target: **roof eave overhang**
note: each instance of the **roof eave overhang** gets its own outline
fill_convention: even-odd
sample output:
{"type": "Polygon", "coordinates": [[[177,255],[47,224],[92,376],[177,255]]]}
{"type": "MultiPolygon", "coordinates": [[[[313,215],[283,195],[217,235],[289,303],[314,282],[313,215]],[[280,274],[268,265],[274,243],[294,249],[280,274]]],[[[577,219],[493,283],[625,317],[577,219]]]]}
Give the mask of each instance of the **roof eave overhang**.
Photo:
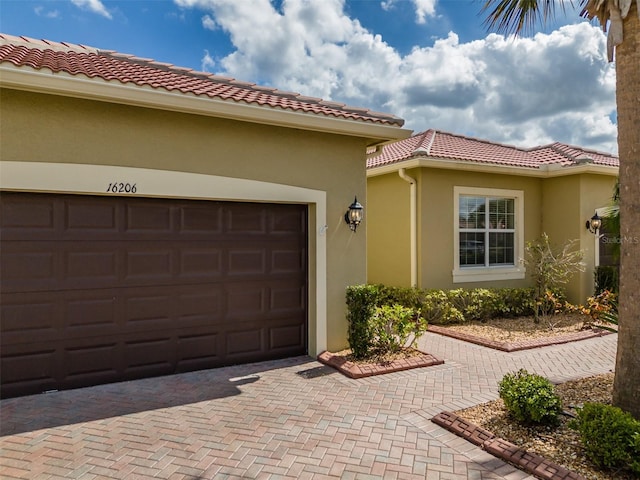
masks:
{"type": "Polygon", "coordinates": [[[617,176],[619,171],[618,167],[612,166],[589,164],[584,164],[568,166],[561,166],[557,164],[551,164],[543,165],[537,168],[483,163],[476,163],[469,161],[419,156],[413,156],[404,160],[390,164],[367,168],[367,177],[371,177],[393,173],[401,169],[424,168],[432,168],[495,174],[525,176],[544,178],[548,178],[584,174],[593,174],[617,176]]]}
{"type": "Polygon", "coordinates": [[[396,125],[384,125],[371,122],[341,119],[315,114],[301,113],[270,107],[258,106],[240,102],[222,100],[206,97],[126,84],[120,82],[72,75],[59,72],[55,73],[47,69],[34,69],[30,67],[17,67],[4,63],[0,67],[0,86],[13,89],[115,103],[187,113],[261,124],[366,138],[368,146],[406,138],[413,132],[396,125]]]}

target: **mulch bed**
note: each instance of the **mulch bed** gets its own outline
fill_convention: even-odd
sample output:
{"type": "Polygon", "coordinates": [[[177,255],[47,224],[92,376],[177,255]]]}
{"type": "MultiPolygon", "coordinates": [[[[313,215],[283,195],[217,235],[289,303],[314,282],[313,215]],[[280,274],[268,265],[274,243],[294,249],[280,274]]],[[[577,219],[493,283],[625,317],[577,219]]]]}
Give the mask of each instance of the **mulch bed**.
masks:
{"type": "Polygon", "coordinates": [[[430,354],[413,349],[407,349],[403,355],[399,355],[394,358],[369,359],[362,361],[353,360],[349,350],[333,353],[326,351],[322,353],[318,356],[318,361],[336,369],[347,377],[355,379],[401,371],[411,369],[443,364],[445,362],[430,354]]]}

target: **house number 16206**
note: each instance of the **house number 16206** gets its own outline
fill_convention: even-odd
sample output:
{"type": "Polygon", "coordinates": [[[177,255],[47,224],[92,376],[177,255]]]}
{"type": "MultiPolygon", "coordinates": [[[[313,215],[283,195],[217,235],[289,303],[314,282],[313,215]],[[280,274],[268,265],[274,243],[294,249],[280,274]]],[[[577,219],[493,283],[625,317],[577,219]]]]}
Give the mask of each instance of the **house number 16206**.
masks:
{"type": "Polygon", "coordinates": [[[106,192],[109,193],[136,193],[137,189],[136,184],[127,183],[119,182],[113,182],[108,185],[106,192]]]}

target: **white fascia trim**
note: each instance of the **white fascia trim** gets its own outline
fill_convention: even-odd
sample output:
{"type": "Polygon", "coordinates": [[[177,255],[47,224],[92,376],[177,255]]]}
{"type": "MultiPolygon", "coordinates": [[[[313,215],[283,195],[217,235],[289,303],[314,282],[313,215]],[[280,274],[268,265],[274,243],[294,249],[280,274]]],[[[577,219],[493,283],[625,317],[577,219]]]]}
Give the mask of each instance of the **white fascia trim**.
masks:
{"type": "Polygon", "coordinates": [[[613,176],[618,176],[619,168],[610,166],[587,164],[565,167],[560,166],[556,164],[544,165],[539,168],[519,167],[494,164],[480,164],[462,160],[441,159],[420,157],[412,157],[400,162],[367,169],[367,177],[396,173],[401,168],[409,169],[414,168],[432,168],[495,174],[549,178],[581,174],[595,174],[613,176]]]}
{"type": "Polygon", "coordinates": [[[310,355],[315,356],[327,349],[327,237],[325,233],[327,201],[325,191],[259,181],[182,172],[115,166],[29,162],[0,161],[0,190],[15,191],[81,194],[108,196],[107,187],[111,182],[121,182],[136,186],[136,194],[118,194],[118,196],[195,199],[307,204],[315,206],[315,226],[309,225],[310,240],[315,230],[316,256],[308,260],[315,263],[315,314],[316,326],[308,325],[311,332],[315,326],[315,346],[308,345],[310,355]]]}
{"type": "Polygon", "coordinates": [[[398,126],[390,126],[361,121],[348,120],[313,114],[306,114],[270,107],[252,105],[241,102],[227,101],[191,94],[187,94],[122,83],[118,81],[107,81],[96,78],[92,79],[84,76],[75,76],[62,72],[55,73],[47,69],[37,70],[30,67],[16,67],[12,65],[3,64],[0,68],[0,86],[14,89],[94,100],[201,115],[223,118],[270,125],[366,138],[374,140],[373,144],[383,141],[403,139],[411,135],[412,131],[398,126]]]}

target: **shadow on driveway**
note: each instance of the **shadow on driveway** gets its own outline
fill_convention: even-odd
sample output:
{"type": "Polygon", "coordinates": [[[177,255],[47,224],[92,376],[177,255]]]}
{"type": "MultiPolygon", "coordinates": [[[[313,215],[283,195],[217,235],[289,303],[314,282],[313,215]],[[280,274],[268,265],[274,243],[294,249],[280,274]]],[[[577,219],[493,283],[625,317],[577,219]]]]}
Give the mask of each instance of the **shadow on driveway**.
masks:
{"type": "Polygon", "coordinates": [[[242,393],[240,386],[260,381],[261,373],[271,370],[305,364],[313,360],[306,356],[242,365],[115,383],[84,388],[0,400],[0,436],[12,435],[36,430],[92,421],[146,411],[173,407],[238,395],[242,393]]]}

